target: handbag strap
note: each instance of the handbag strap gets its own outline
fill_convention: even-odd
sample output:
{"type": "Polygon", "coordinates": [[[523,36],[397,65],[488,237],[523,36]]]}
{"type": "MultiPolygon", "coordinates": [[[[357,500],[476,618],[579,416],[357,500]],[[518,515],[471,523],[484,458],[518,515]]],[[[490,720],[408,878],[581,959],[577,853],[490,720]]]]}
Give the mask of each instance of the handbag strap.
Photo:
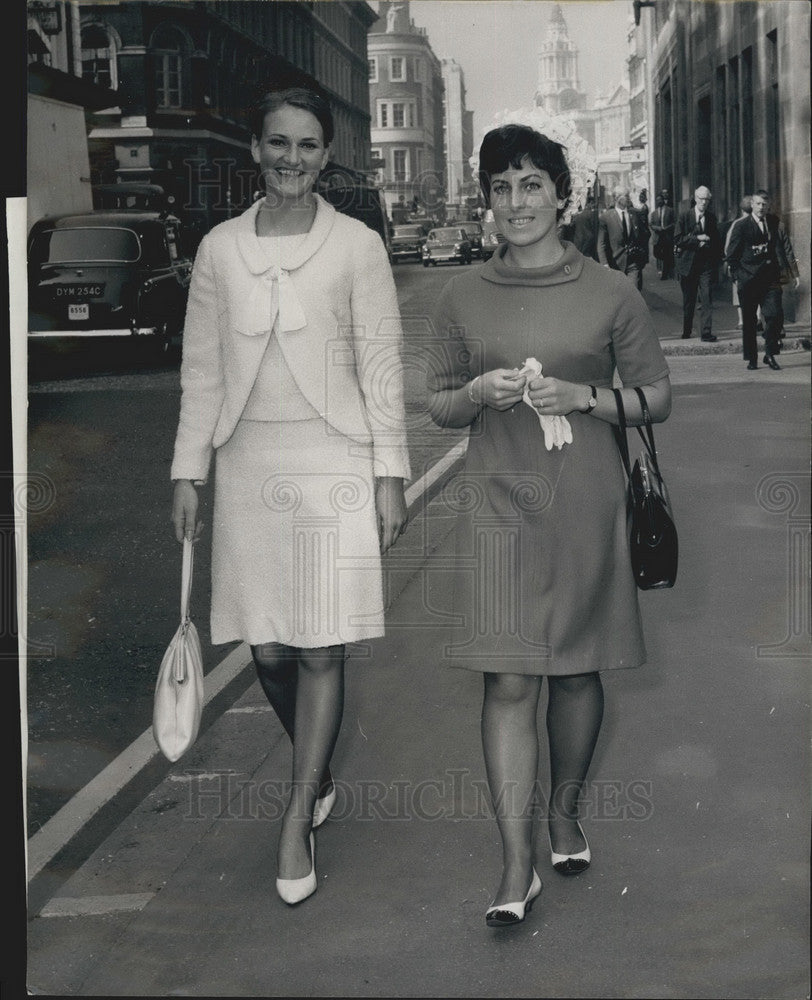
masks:
{"type": "Polygon", "coordinates": [[[187,622],[190,617],[190,603],[192,582],[194,555],[194,545],[190,538],[184,537],[183,546],[181,590],[181,618],[182,622],[187,622]]]}
{"type": "Polygon", "coordinates": [[[635,387],[635,390],[640,400],[645,430],[641,427],[637,428],[639,434],[643,441],[651,461],[651,464],[661,488],[663,487],[662,477],[660,473],[656,448],[654,438],[652,422],[645,395],[640,387],[635,387]]]}
{"type": "MultiPolygon", "coordinates": [[[[638,426],[637,430],[645,446],[651,462],[651,466],[657,478],[661,491],[665,490],[659,467],[650,414],[644,392],[638,387],[634,387],[640,401],[645,428],[638,426]]],[[[617,389],[612,389],[615,396],[618,418],[618,425],[613,428],[627,477],[631,482],[631,465],[627,437],[627,426],[623,401],[621,392],[617,389]]]]}
{"type": "Polygon", "coordinates": [[[624,405],[621,392],[617,389],[612,389],[615,397],[618,419],[618,424],[613,429],[628,480],[631,481],[631,470],[626,429],[627,429],[624,405]]]}

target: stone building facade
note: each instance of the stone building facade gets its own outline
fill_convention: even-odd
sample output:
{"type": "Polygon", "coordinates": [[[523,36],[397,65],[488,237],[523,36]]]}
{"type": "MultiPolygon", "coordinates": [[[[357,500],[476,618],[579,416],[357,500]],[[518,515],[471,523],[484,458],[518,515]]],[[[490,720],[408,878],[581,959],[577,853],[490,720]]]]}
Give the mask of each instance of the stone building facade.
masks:
{"type": "Polygon", "coordinates": [[[622,79],[610,85],[604,93],[600,93],[590,102],[580,83],[578,46],[569,38],[569,30],[560,4],[555,4],[550,12],[538,57],[538,79],[535,101],[536,107],[542,107],[550,114],[572,120],[576,125],[579,135],[591,145],[597,156],[599,182],[603,191],[608,193],[618,183],[632,187],[632,166],[620,160],[620,148],[629,143],[630,125],[629,89],[626,80],[622,79]]]}
{"type": "Polygon", "coordinates": [[[372,118],[371,135],[373,159],[384,164],[378,168],[378,179],[390,218],[396,222],[414,210],[435,217],[443,215],[446,195],[443,120],[443,85],[441,64],[431,47],[425,29],[416,26],[410,17],[408,0],[380,0],[377,21],[370,30],[368,41],[370,111],[372,118]]]}
{"type": "Polygon", "coordinates": [[[474,180],[470,160],[473,150],[473,112],[467,108],[464,75],[462,68],[455,59],[444,57],[441,61],[444,90],[443,110],[444,114],[444,147],[445,151],[447,211],[450,217],[466,218],[471,204],[476,205],[478,198],[478,186],[474,180]]]}
{"type": "Polygon", "coordinates": [[[197,3],[144,1],[136,3],[80,3],[82,76],[110,81],[118,102],[95,116],[89,136],[91,171],[95,183],[129,180],[159,183],[175,200],[175,206],[203,231],[246,206],[255,193],[257,172],[250,155],[250,137],[244,115],[255,89],[276,70],[294,67],[313,75],[328,91],[337,122],[332,161],[338,166],[360,172],[370,171],[370,125],[367,80],[367,30],[377,16],[369,3],[331,0],[310,3],[227,0],[197,3]]]}
{"type": "Polygon", "coordinates": [[[741,196],[763,186],[771,192],[775,209],[785,221],[802,267],[802,284],[795,311],[798,322],[810,323],[808,248],[810,244],[810,6],[803,0],[779,2],[696,3],[689,0],[659,0],[651,10],[641,10],[642,18],[652,17],[651,84],[654,102],[653,153],[655,186],[671,190],[676,206],[689,204],[694,189],[701,183],[712,189],[715,212],[723,220],[734,218],[741,196]]]}

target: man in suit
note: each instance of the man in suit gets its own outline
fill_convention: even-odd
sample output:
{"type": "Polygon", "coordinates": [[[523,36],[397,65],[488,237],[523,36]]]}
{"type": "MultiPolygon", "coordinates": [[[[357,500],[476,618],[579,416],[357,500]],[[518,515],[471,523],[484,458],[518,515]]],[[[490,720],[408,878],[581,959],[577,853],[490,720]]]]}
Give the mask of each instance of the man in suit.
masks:
{"type": "Polygon", "coordinates": [[[660,280],[667,280],[673,276],[674,264],[674,246],[675,214],[673,208],[667,204],[663,195],[657,195],[655,207],[649,218],[649,226],[654,238],[653,254],[658,264],[660,280]]]}
{"type": "Polygon", "coordinates": [[[764,363],[774,370],[781,370],[775,357],[780,351],[780,337],[783,326],[782,283],[792,281],[796,290],[800,283],[799,270],[790,239],[778,217],[769,213],[769,193],[761,189],[752,195],[752,209],[749,217],[737,221],[732,228],[727,247],[726,259],[732,278],[737,284],[742,316],[743,352],[749,370],[757,369],[757,314],[760,306],[763,318],[765,347],[764,363]]]}
{"type": "Polygon", "coordinates": [[[599,220],[597,239],[598,261],[605,266],[620,271],[631,277],[639,291],[642,287],[642,270],[647,256],[646,249],[642,244],[639,223],[635,212],[631,211],[631,201],[628,189],[618,185],[613,191],[614,207],[602,213],[599,220]]]}
{"type": "Polygon", "coordinates": [[[722,255],[722,243],[716,218],[709,208],[712,196],[707,186],[699,186],[694,193],[694,205],[680,213],[675,227],[674,240],[677,273],[680,279],[683,295],[683,339],[691,338],[697,294],[700,300],[701,336],[702,341],[714,342],[718,339],[712,332],[712,287],[722,255]]]}
{"type": "Polygon", "coordinates": [[[597,216],[594,199],[590,194],[584,208],[573,216],[568,237],[578,250],[585,256],[597,259],[597,216]]]}

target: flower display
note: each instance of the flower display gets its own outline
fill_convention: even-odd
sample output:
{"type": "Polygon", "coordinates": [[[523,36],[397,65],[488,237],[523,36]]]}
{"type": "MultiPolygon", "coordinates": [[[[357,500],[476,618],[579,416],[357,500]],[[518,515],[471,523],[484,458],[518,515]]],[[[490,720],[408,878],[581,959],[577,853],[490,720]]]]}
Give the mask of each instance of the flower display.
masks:
{"type": "Polygon", "coordinates": [[[593,185],[597,169],[597,155],[591,146],[578,132],[575,122],[566,116],[552,115],[539,105],[511,110],[506,109],[494,115],[493,119],[481,133],[475,145],[474,152],[469,161],[476,177],[479,166],[479,150],[486,134],[493,129],[505,124],[526,125],[565,147],[567,161],[571,176],[571,192],[561,220],[564,224],[568,223],[577,205],[585,203],[587,188],[593,185]]]}

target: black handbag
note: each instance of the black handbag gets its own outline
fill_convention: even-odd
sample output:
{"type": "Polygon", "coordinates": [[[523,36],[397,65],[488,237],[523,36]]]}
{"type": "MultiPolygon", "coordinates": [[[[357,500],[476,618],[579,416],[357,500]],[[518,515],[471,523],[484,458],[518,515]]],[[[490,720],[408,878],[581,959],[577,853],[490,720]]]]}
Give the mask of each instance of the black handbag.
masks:
{"type": "Polygon", "coordinates": [[[678,538],[667,490],[659,468],[650,415],[644,393],[640,388],[636,388],[641,404],[645,428],[637,427],[646,448],[631,468],[627,440],[625,411],[620,390],[614,389],[619,423],[614,429],[628,482],[627,507],[631,560],[634,578],[639,590],[671,588],[676,581],[678,562],[678,538]]]}

